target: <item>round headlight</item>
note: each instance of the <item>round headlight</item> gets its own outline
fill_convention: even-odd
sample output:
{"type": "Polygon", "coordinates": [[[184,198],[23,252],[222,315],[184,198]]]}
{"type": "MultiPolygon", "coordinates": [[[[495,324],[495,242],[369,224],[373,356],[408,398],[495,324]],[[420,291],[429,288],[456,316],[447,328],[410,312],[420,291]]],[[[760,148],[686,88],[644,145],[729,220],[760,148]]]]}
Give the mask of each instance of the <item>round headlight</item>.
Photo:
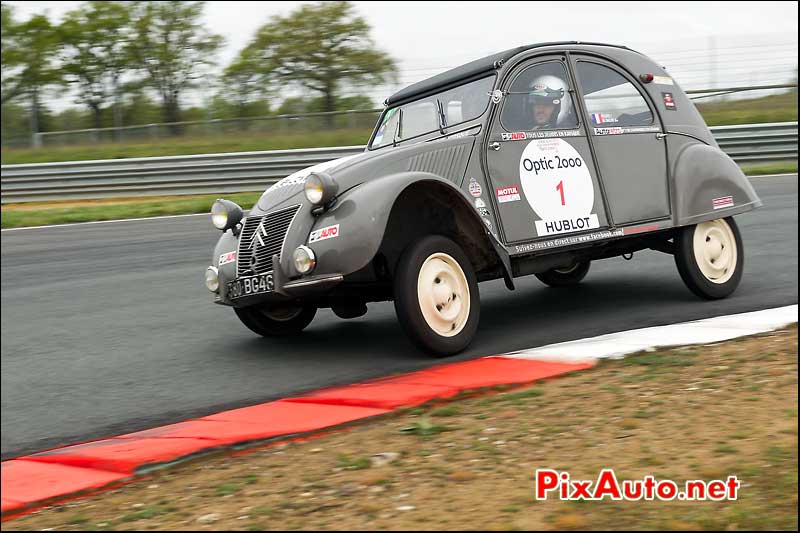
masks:
{"type": "Polygon", "coordinates": [[[294,250],[293,257],[294,264],[296,271],[302,274],[306,274],[312,271],[316,265],[316,259],[313,251],[308,247],[301,245],[294,250]]]}
{"type": "Polygon", "coordinates": [[[225,231],[235,226],[241,221],[243,214],[242,208],[234,202],[222,199],[217,199],[212,206],[211,210],[212,224],[218,229],[225,231]]]}
{"type": "Polygon", "coordinates": [[[319,172],[312,172],[307,178],[304,185],[304,190],[307,200],[311,203],[318,206],[322,206],[326,205],[334,198],[338,191],[338,185],[331,175],[319,172]]]}
{"type": "Polygon", "coordinates": [[[219,283],[218,270],[213,266],[209,266],[205,272],[205,283],[208,290],[214,293],[217,293],[219,289],[219,283]]]}

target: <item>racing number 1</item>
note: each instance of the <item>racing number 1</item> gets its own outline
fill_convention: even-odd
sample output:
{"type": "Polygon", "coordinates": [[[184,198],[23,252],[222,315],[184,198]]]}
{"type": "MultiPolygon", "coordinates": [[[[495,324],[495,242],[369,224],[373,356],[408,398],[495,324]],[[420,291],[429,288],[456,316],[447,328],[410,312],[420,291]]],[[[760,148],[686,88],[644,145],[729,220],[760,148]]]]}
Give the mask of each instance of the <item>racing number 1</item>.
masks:
{"type": "Polygon", "coordinates": [[[560,193],[562,206],[565,205],[565,199],[564,192],[563,181],[564,180],[560,181],[556,188],[560,193]]]}

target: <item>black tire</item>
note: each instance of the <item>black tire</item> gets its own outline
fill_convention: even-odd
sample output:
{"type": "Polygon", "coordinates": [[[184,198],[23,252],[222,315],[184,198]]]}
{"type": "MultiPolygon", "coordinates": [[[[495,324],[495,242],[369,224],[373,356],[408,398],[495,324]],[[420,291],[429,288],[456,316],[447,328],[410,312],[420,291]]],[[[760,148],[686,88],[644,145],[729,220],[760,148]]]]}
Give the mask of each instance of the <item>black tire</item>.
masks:
{"type": "Polygon", "coordinates": [[[738,227],[733,218],[729,217],[699,224],[680,228],[674,239],[675,249],[674,259],[679,273],[684,283],[693,293],[702,298],[714,300],[727,297],[735,290],[741,281],[744,259],[741,236],[738,227]],[[729,228],[732,238],[728,235],[725,241],[735,243],[735,259],[723,258],[722,254],[725,250],[725,242],[714,242],[715,237],[713,233],[718,231],[720,235],[725,234],[725,227],[729,228]],[[705,269],[723,267],[713,267],[717,244],[721,253],[717,258],[723,260],[718,265],[730,265],[717,277],[710,277],[703,272],[700,262],[707,261],[705,269]],[[708,242],[709,253],[710,257],[697,257],[695,250],[695,235],[701,232],[698,236],[699,242],[708,242]],[[708,234],[704,240],[702,234],[708,234]],[[732,267],[733,271],[729,273],[732,267]]]}
{"type": "Polygon", "coordinates": [[[397,267],[394,280],[394,303],[397,316],[402,328],[414,344],[429,354],[440,357],[456,354],[469,345],[477,330],[480,313],[480,302],[477,280],[473,267],[466,255],[456,243],[446,237],[433,235],[411,244],[402,254],[397,267]],[[440,333],[430,325],[421,307],[426,303],[430,304],[425,312],[443,331],[451,322],[457,333],[448,336],[440,333]],[[430,281],[431,291],[426,293],[420,286],[428,284],[425,280],[430,281]],[[463,308],[465,292],[468,299],[469,310],[463,308]],[[420,294],[427,295],[427,302],[420,302],[420,294]],[[451,260],[455,261],[461,272],[451,264],[451,260]],[[421,280],[421,270],[424,264],[426,268],[421,280]],[[434,289],[434,284],[440,285],[443,289],[434,289]],[[442,299],[442,305],[435,303],[442,299]],[[433,254],[445,254],[438,257],[433,254]],[[457,293],[461,293],[460,301],[457,293]]]}
{"type": "Polygon", "coordinates": [[[294,309],[285,306],[279,307],[262,305],[233,309],[236,315],[246,327],[255,333],[266,337],[283,336],[298,333],[310,324],[318,309],[314,306],[304,305],[294,309]]]}
{"type": "Polygon", "coordinates": [[[589,270],[591,262],[586,261],[576,263],[570,267],[558,269],[552,269],[545,272],[534,274],[538,279],[544,283],[552,287],[563,287],[576,285],[584,279],[589,270]]]}

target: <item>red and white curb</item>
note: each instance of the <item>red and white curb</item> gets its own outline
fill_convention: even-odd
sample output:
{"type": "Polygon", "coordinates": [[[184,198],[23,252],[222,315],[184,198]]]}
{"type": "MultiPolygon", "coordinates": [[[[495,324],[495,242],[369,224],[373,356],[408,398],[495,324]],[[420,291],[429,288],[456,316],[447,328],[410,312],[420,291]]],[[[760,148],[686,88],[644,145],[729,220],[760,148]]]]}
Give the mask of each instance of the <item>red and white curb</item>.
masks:
{"type": "Polygon", "coordinates": [[[3,521],[42,506],[106,489],[128,481],[156,466],[167,464],[203,453],[242,444],[301,435],[392,412],[398,408],[415,406],[433,400],[450,398],[462,391],[505,385],[525,384],[592,367],[597,358],[614,357],[659,346],[712,343],[776,329],[797,321],[797,305],[781,308],[611,334],[502,355],[440,365],[409,373],[346,386],[324,389],[301,396],[223,412],[200,418],[102,440],[58,448],[3,462],[1,479],[3,521]]]}

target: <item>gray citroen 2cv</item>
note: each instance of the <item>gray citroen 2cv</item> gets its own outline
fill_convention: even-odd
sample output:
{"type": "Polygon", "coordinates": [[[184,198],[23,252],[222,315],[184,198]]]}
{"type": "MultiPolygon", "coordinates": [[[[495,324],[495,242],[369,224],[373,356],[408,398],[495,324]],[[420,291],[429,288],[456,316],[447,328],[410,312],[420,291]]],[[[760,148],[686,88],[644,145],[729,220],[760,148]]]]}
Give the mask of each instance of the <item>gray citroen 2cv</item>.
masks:
{"type": "Polygon", "coordinates": [[[502,278],[512,291],[515,277],[533,274],[551,287],[578,284],[587,274],[591,261],[651,249],[673,255],[680,276],[691,291],[703,298],[724,298],[733,292],[741,280],[744,254],[740,234],[733,217],[762,205],[742,171],[718,146],[694,105],[668,73],[647,57],[626,47],[595,43],[561,42],[524,46],[479,59],[410,86],[390,96],[364,152],[299,171],[269,187],[245,219],[241,208],[228,200],[216,200],[211,212],[214,225],[223,232],[205,276],[216,303],[231,306],[246,327],[264,336],[298,333],[310,323],[319,307],[329,307],[342,319],[366,314],[368,302],[393,300],[401,327],[421,349],[438,356],[454,354],[468,346],[478,327],[480,304],[478,282],[502,278]]]}

